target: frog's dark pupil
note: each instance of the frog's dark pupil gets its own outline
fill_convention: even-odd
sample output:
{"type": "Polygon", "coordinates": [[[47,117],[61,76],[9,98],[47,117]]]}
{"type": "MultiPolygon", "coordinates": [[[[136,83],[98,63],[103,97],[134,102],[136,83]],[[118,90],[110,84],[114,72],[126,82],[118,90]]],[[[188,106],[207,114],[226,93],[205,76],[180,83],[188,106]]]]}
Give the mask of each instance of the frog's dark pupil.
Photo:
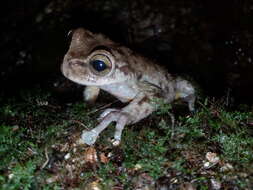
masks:
{"type": "Polygon", "coordinates": [[[103,61],[99,60],[95,60],[91,61],[91,64],[96,71],[100,72],[106,69],[107,67],[105,63],[103,61]]]}

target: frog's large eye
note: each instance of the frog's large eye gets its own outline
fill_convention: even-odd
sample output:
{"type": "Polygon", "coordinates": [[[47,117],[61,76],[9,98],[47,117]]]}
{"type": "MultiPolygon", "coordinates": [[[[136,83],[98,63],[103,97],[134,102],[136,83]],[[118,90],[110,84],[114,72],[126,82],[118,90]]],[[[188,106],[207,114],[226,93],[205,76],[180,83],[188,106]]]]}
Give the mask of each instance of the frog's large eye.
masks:
{"type": "Polygon", "coordinates": [[[96,55],[91,58],[89,63],[92,71],[93,73],[103,76],[107,74],[111,71],[112,65],[110,60],[107,56],[100,54],[98,54],[96,55]]]}

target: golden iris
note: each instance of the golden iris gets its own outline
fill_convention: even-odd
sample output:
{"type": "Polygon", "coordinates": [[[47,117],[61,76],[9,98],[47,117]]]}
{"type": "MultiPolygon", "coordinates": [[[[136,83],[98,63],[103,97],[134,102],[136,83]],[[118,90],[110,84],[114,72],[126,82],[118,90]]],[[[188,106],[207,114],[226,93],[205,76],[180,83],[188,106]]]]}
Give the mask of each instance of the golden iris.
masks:
{"type": "Polygon", "coordinates": [[[91,58],[89,64],[90,62],[91,69],[93,73],[100,75],[104,75],[108,74],[111,70],[112,66],[110,59],[106,56],[101,54],[98,54],[96,55],[91,58]]]}

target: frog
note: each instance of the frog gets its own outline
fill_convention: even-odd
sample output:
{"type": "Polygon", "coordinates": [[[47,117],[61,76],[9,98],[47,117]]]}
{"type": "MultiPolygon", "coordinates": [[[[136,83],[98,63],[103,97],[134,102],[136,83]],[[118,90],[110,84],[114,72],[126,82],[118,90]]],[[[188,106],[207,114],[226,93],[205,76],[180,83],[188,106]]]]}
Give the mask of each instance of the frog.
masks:
{"type": "Polygon", "coordinates": [[[188,103],[188,107],[191,112],[195,111],[196,90],[191,82],[180,77],[170,74],[165,68],[158,64],[153,60],[142,55],[119,43],[113,41],[101,33],[94,33],[84,28],[78,28],[73,30],[70,44],[61,64],[61,71],[66,78],[80,85],[85,86],[83,93],[85,101],[90,102],[95,102],[101,90],[105,91],[115,97],[120,101],[126,104],[124,108],[108,108],[104,110],[98,118],[99,124],[94,128],[90,130],[84,130],[81,135],[81,139],[84,144],[90,145],[94,145],[98,138],[101,132],[109,126],[111,122],[116,122],[116,126],[112,143],[116,146],[120,144],[121,140],[122,132],[125,126],[134,124],[142,120],[158,109],[153,99],[162,99],[167,105],[178,99],[188,103]]]}

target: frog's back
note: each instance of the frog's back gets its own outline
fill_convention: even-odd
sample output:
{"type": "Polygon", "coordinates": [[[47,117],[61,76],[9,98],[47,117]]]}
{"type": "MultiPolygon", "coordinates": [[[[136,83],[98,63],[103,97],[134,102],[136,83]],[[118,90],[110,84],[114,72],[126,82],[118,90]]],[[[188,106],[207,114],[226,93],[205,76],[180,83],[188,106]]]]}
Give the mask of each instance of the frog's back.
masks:
{"type": "Polygon", "coordinates": [[[134,65],[136,74],[137,72],[138,80],[142,81],[146,81],[162,89],[162,90],[166,90],[166,89],[169,84],[173,79],[172,75],[169,74],[166,70],[166,69],[150,60],[146,58],[142,57],[142,59],[141,59],[137,57],[137,60],[142,60],[142,62],[134,65]]]}

